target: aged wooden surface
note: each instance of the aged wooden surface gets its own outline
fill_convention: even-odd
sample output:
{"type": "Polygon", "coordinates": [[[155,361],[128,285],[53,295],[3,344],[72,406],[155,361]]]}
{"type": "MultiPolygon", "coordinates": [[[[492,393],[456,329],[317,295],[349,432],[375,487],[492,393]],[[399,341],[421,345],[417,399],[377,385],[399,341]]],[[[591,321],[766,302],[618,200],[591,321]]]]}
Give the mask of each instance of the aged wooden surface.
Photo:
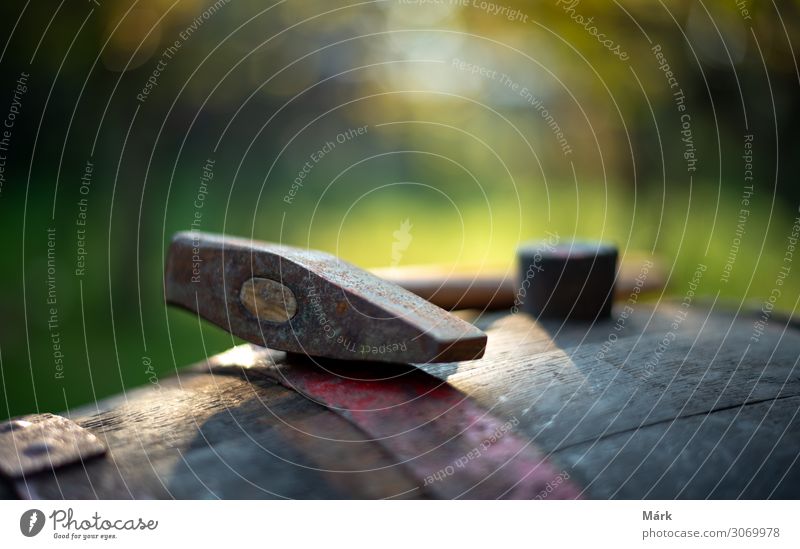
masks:
{"type": "MultiPolygon", "coordinates": [[[[752,317],[671,303],[655,306],[639,303],[628,317],[618,306],[609,321],[593,324],[536,323],[523,315],[490,314],[474,321],[490,335],[484,360],[424,366],[425,370],[468,394],[499,417],[519,420],[515,433],[533,442],[592,498],[800,498],[800,370],[800,332],[774,318],[755,339],[752,317]]],[[[271,361],[292,362],[284,354],[244,346],[208,362],[186,369],[177,376],[73,412],[69,416],[104,440],[110,449],[107,457],[47,475],[29,477],[16,488],[29,497],[202,498],[318,498],[429,497],[422,485],[378,443],[372,442],[340,416],[273,382],[265,372],[271,361]]]]}
{"type": "Polygon", "coordinates": [[[509,413],[526,414],[520,426],[534,442],[552,453],[554,459],[574,475],[590,497],[667,498],[800,497],[800,407],[800,335],[794,328],[775,322],[754,342],[753,318],[697,309],[672,330],[682,307],[667,303],[653,313],[643,307],[625,322],[622,334],[613,329],[616,320],[584,330],[574,324],[559,332],[559,325],[534,325],[521,316],[504,317],[493,322],[495,345],[487,355],[488,369],[475,363],[461,364],[447,380],[488,406],[509,413]],[[676,334],[660,356],[655,353],[659,344],[670,333],[676,334]],[[608,347],[608,333],[619,333],[616,343],[608,347]]]}
{"type": "Polygon", "coordinates": [[[100,404],[100,410],[77,421],[103,439],[110,449],[110,459],[100,460],[59,472],[55,478],[36,479],[25,487],[30,496],[40,498],[247,498],[325,498],[402,496],[415,488],[398,471],[389,457],[375,444],[363,442],[364,436],[344,420],[300,396],[256,375],[247,377],[233,368],[221,374],[187,372],[179,377],[161,382],[161,389],[144,388],[100,404]],[[326,436],[347,442],[328,441],[319,436],[326,436]]]}

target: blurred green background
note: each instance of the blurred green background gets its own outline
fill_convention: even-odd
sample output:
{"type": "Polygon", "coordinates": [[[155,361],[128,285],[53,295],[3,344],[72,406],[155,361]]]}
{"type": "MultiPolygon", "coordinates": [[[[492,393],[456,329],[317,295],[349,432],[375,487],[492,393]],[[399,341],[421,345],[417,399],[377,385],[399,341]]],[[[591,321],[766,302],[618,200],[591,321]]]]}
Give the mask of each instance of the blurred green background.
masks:
{"type": "MultiPolygon", "coordinates": [[[[775,287],[798,212],[799,81],[790,37],[798,37],[798,2],[746,3],[746,14],[734,1],[620,2],[346,1],[162,0],[34,3],[14,0],[0,6],[2,34],[0,117],[14,116],[3,155],[0,226],[3,235],[0,353],[0,416],[62,410],[149,382],[237,343],[229,335],[163,303],[162,277],[165,246],[172,232],[197,228],[324,249],[364,267],[440,263],[468,268],[511,264],[517,243],[552,231],[564,238],[587,237],[616,241],[624,255],[637,250],[663,258],[669,275],[668,295],[682,296],[698,263],[709,265],[699,291],[737,308],[759,309],[775,287]],[[685,96],[683,112],[675,101],[678,90],[685,96]]],[[[781,288],[776,307],[792,313],[800,292],[796,265],[781,288]]]]}

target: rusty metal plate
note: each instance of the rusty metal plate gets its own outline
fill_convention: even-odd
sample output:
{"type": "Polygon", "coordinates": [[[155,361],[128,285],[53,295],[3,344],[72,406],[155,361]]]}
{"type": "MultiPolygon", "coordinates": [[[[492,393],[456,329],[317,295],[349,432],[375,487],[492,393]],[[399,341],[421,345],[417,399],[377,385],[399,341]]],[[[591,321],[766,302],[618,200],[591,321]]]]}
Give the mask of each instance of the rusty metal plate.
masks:
{"type": "Polygon", "coordinates": [[[412,363],[447,362],[476,359],[483,356],[487,335],[474,326],[398,286],[326,253],[243,239],[185,231],[174,236],[167,258],[165,278],[166,301],[189,310],[247,341],[275,349],[319,357],[377,362],[412,363]],[[253,279],[271,291],[254,292],[253,279]]]}
{"type": "Polygon", "coordinates": [[[345,364],[334,361],[317,361],[301,356],[292,356],[277,364],[264,363],[264,374],[341,415],[369,435],[411,473],[418,482],[421,490],[436,498],[461,499],[579,499],[580,488],[564,478],[561,472],[533,442],[516,435],[515,430],[520,417],[498,418],[452,386],[411,365],[387,365],[379,370],[366,364],[345,364]]]}
{"type": "Polygon", "coordinates": [[[0,475],[11,478],[18,478],[76,463],[104,454],[106,450],[105,446],[96,436],[67,418],[51,414],[34,414],[14,418],[0,424],[0,475]]]}

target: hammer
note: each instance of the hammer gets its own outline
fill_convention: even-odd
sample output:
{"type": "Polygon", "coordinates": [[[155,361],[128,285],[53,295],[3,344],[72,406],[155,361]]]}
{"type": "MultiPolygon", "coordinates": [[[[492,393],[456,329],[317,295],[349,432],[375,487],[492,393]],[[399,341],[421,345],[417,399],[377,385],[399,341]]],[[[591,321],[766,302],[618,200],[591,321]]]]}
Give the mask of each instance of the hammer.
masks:
{"type": "MultiPolygon", "coordinates": [[[[279,350],[326,358],[411,363],[450,362],[482,358],[488,337],[482,331],[447,311],[470,308],[485,310],[515,309],[525,284],[501,271],[479,275],[450,273],[445,267],[410,267],[376,270],[371,273],[323,252],[193,231],[176,234],[170,246],[166,263],[165,290],[167,302],[191,311],[249,342],[279,350]]],[[[647,292],[664,286],[659,268],[652,265],[650,277],[634,277],[635,264],[625,262],[616,276],[616,249],[571,246],[567,249],[550,248],[542,254],[521,246],[520,260],[524,267],[526,256],[551,263],[547,279],[541,275],[534,285],[558,316],[594,320],[608,315],[612,294],[627,295],[633,291],[647,292]]]]}
{"type": "Polygon", "coordinates": [[[196,232],[181,232],[173,238],[166,261],[165,288],[166,301],[195,313],[240,338],[269,348],[312,356],[339,359],[402,363],[452,362],[483,357],[487,336],[478,328],[405,289],[329,254],[282,245],[196,232]]]}

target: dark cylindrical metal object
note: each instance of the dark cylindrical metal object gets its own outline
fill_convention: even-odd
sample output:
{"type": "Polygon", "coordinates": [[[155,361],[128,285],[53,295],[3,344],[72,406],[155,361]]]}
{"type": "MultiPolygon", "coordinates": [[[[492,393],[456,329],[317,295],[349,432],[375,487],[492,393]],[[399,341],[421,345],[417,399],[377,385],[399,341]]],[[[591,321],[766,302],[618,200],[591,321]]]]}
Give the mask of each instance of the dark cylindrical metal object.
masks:
{"type": "Polygon", "coordinates": [[[554,244],[551,240],[522,244],[518,249],[518,258],[520,278],[515,306],[534,317],[543,319],[578,320],[595,320],[609,317],[612,304],[618,254],[616,247],[607,243],[583,241],[554,244]]]}

